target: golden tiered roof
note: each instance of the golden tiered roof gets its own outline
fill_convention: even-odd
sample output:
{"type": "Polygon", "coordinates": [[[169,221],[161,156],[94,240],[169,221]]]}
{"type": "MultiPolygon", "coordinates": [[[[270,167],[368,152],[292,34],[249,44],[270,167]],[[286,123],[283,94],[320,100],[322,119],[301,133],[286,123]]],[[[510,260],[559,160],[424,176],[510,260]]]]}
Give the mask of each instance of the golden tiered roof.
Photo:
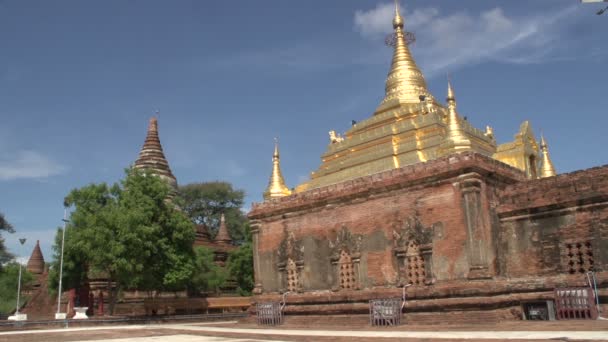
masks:
{"type": "Polygon", "coordinates": [[[404,20],[397,5],[393,22],[395,42],[391,66],[386,81],[384,99],[371,117],[356,124],[344,134],[344,139],[333,139],[322,157],[322,163],[318,170],[312,173],[310,180],[296,187],[296,192],[299,192],[407,165],[434,159],[445,153],[471,150],[490,156],[496,151],[496,144],[493,137],[472,126],[456,114],[455,99],[452,107],[446,107],[436,101],[434,96],[428,90],[424,76],[413,59],[406,40],[404,28],[404,20]],[[456,150],[446,145],[445,140],[449,134],[452,141],[458,136],[456,150]],[[470,147],[462,148],[467,140],[470,147]]]}
{"type": "MultiPolygon", "coordinates": [[[[371,117],[353,125],[349,130],[342,135],[330,130],[330,143],[321,158],[322,162],[317,171],[311,173],[310,180],[299,185],[295,189],[296,193],[380,172],[430,160],[449,154],[470,151],[489,156],[520,169],[531,179],[538,178],[541,163],[538,157],[539,149],[528,121],[524,122],[513,142],[497,145],[492,128],[488,127],[483,131],[474,127],[457,111],[456,100],[451,82],[448,85],[447,105],[440,104],[427,89],[426,82],[409,49],[407,41],[404,20],[396,3],[393,25],[394,48],[391,64],[386,81],[384,98],[371,117]]],[[[274,160],[274,168],[268,188],[264,195],[265,199],[286,196],[291,193],[284,183],[279,167],[277,150],[274,160]]]]}
{"type": "Polygon", "coordinates": [[[171,170],[169,165],[165,157],[162,146],[160,142],[158,131],[158,123],[156,118],[152,117],[149,122],[146,139],[137,159],[134,164],[134,168],[146,169],[151,171],[169,184],[173,191],[176,191],[177,187],[177,181],[171,170]]]}

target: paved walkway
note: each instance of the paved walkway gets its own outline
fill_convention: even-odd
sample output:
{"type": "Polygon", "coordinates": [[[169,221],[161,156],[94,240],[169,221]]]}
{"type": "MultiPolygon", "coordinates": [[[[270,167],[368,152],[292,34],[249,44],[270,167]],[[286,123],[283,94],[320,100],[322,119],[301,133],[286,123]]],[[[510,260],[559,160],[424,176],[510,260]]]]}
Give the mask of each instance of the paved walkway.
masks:
{"type": "Polygon", "coordinates": [[[88,327],[0,332],[0,341],[18,341],[29,342],[52,341],[72,341],[153,342],[161,341],[174,342],[215,341],[266,341],[270,340],[301,341],[349,341],[354,340],[361,341],[394,339],[461,340],[583,340],[608,341],[608,331],[604,330],[594,331],[452,331],[448,330],[436,331],[357,330],[323,330],[301,329],[264,329],[240,328],[236,326],[229,326],[237,322],[223,322],[188,324],[166,324],[88,327]]]}
{"type": "MultiPolygon", "coordinates": [[[[89,340],[86,342],[263,342],[268,340],[247,339],[243,339],[222,337],[191,335],[185,335],[181,334],[179,335],[160,336],[152,337],[126,338],[122,339],[100,340],[89,340]]],[[[281,342],[283,341],[273,340],[273,342],[281,342]]]]}

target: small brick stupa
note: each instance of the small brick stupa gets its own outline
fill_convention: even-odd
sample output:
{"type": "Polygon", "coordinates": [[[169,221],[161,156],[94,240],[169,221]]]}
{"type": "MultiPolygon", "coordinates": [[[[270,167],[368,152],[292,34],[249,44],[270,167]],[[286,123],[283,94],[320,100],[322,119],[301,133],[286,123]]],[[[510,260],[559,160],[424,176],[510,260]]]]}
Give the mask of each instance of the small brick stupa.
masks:
{"type": "Polygon", "coordinates": [[[39,241],[38,239],[27,264],[27,271],[31,273],[36,275],[40,275],[44,273],[45,269],[45,263],[43,255],[40,248],[39,241]]]}
{"type": "Polygon", "coordinates": [[[225,222],[225,218],[224,214],[221,214],[220,225],[217,236],[216,235],[215,242],[216,244],[225,245],[230,245],[232,244],[232,240],[230,236],[225,222]]]}

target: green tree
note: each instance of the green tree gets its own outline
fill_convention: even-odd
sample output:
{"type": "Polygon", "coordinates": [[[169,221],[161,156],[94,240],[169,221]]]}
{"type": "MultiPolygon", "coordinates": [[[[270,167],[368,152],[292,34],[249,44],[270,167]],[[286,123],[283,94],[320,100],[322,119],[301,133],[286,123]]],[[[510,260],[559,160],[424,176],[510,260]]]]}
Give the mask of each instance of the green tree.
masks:
{"type": "Polygon", "coordinates": [[[250,295],[254,287],[253,260],[252,242],[249,240],[238,248],[230,253],[227,263],[227,267],[231,276],[235,279],[237,284],[239,293],[244,296],[250,295]]]}
{"type": "Polygon", "coordinates": [[[223,286],[228,277],[228,273],[226,269],[217,265],[214,261],[214,254],[212,250],[208,248],[198,246],[200,247],[195,247],[195,270],[189,288],[191,294],[198,294],[202,292],[211,293],[217,293],[222,285],[223,286]]]}
{"type": "MultiPolygon", "coordinates": [[[[105,184],[94,184],[73,190],[66,198],[65,205],[74,207],[66,232],[64,262],[64,283],[74,285],[91,273],[101,275],[107,280],[107,288],[109,295],[109,310],[112,315],[119,291],[123,289],[156,290],[161,291],[185,289],[194,271],[194,254],[192,248],[194,237],[194,230],[192,224],[184,214],[175,209],[174,204],[167,199],[170,191],[168,185],[158,177],[137,169],[130,169],[121,183],[110,187],[105,184]]],[[[59,232],[55,247],[56,254],[61,251],[59,232]]],[[[52,286],[56,288],[58,276],[52,276],[52,286]]],[[[58,269],[58,260],[53,268],[58,269]]]]}
{"type": "MultiPolygon", "coordinates": [[[[77,288],[84,283],[88,276],[87,272],[85,255],[83,255],[77,245],[66,242],[68,241],[74,241],[73,234],[76,233],[73,229],[67,229],[65,238],[63,270],[62,290],[77,288]]],[[[63,228],[58,228],[53,246],[53,258],[52,267],[50,267],[48,277],[49,289],[52,294],[56,294],[58,290],[59,269],[60,265],[62,236],[63,228]]]]}
{"type": "Polygon", "coordinates": [[[214,182],[194,183],[189,184],[179,187],[179,193],[178,204],[190,218],[193,223],[206,225],[212,234],[216,234],[219,227],[221,213],[225,213],[226,223],[233,241],[240,244],[246,240],[247,220],[241,209],[244,203],[245,192],[243,190],[235,189],[229,182],[215,181],[214,182]]]}
{"type": "Polygon", "coordinates": [[[11,224],[7,221],[2,213],[0,213],[0,272],[4,264],[14,257],[8,252],[4,243],[4,240],[2,236],[2,231],[10,233],[14,233],[14,230],[11,224]]]}
{"type": "MultiPolygon", "coordinates": [[[[8,314],[13,312],[16,308],[16,301],[18,285],[19,263],[13,262],[6,265],[3,270],[0,271],[0,314],[8,314]]],[[[33,279],[32,274],[26,271],[25,267],[22,266],[22,279],[21,288],[27,287],[33,279]]],[[[28,299],[24,297],[22,291],[20,304],[24,305],[28,299]]]]}

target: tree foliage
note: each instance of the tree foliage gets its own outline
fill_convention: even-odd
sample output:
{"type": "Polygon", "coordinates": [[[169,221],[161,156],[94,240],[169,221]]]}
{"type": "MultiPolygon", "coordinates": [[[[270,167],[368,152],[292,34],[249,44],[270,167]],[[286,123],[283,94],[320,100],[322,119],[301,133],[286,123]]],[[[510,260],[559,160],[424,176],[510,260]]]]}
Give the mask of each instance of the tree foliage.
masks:
{"type": "Polygon", "coordinates": [[[241,295],[250,295],[254,287],[253,255],[252,246],[251,241],[248,241],[235,250],[230,253],[227,264],[227,267],[231,276],[237,281],[238,290],[241,295]]]}
{"type": "MultiPolygon", "coordinates": [[[[0,314],[8,314],[13,312],[16,308],[16,302],[18,285],[19,263],[13,262],[6,265],[3,270],[0,270],[0,314]]],[[[22,278],[21,289],[28,286],[34,278],[22,265],[22,278]]],[[[23,297],[23,291],[21,295],[22,300],[20,302],[21,305],[25,304],[27,298],[23,297]]]]}
{"type": "Polygon", "coordinates": [[[244,198],[245,194],[243,190],[235,189],[229,182],[215,181],[214,182],[192,183],[179,187],[179,196],[178,203],[194,224],[205,224],[212,234],[216,234],[219,227],[221,213],[225,213],[226,223],[233,241],[240,243],[246,241],[247,219],[241,210],[244,203],[244,198]]]}
{"type": "Polygon", "coordinates": [[[222,285],[223,286],[228,277],[228,273],[226,269],[217,265],[214,261],[214,254],[212,250],[208,248],[198,246],[200,247],[195,247],[195,269],[189,288],[190,292],[197,294],[202,292],[211,293],[217,293],[222,285]]]}
{"type": "Polygon", "coordinates": [[[14,230],[11,224],[7,221],[2,213],[0,213],[0,272],[2,269],[2,265],[12,259],[13,257],[7,250],[2,235],[2,231],[10,233],[14,233],[14,230]]]}
{"type": "MultiPolygon", "coordinates": [[[[64,261],[64,284],[73,286],[77,284],[89,274],[97,275],[97,277],[107,279],[111,314],[119,289],[129,289],[169,291],[183,289],[189,281],[194,271],[194,256],[192,248],[194,237],[194,230],[191,222],[168,201],[169,189],[168,185],[158,177],[137,169],[129,169],[120,185],[93,184],[71,191],[65,200],[65,204],[74,208],[66,231],[64,261]]],[[[55,248],[56,256],[54,269],[58,269],[61,236],[58,231],[55,248]]],[[[53,274],[51,286],[57,287],[58,276],[53,274]]]]}

